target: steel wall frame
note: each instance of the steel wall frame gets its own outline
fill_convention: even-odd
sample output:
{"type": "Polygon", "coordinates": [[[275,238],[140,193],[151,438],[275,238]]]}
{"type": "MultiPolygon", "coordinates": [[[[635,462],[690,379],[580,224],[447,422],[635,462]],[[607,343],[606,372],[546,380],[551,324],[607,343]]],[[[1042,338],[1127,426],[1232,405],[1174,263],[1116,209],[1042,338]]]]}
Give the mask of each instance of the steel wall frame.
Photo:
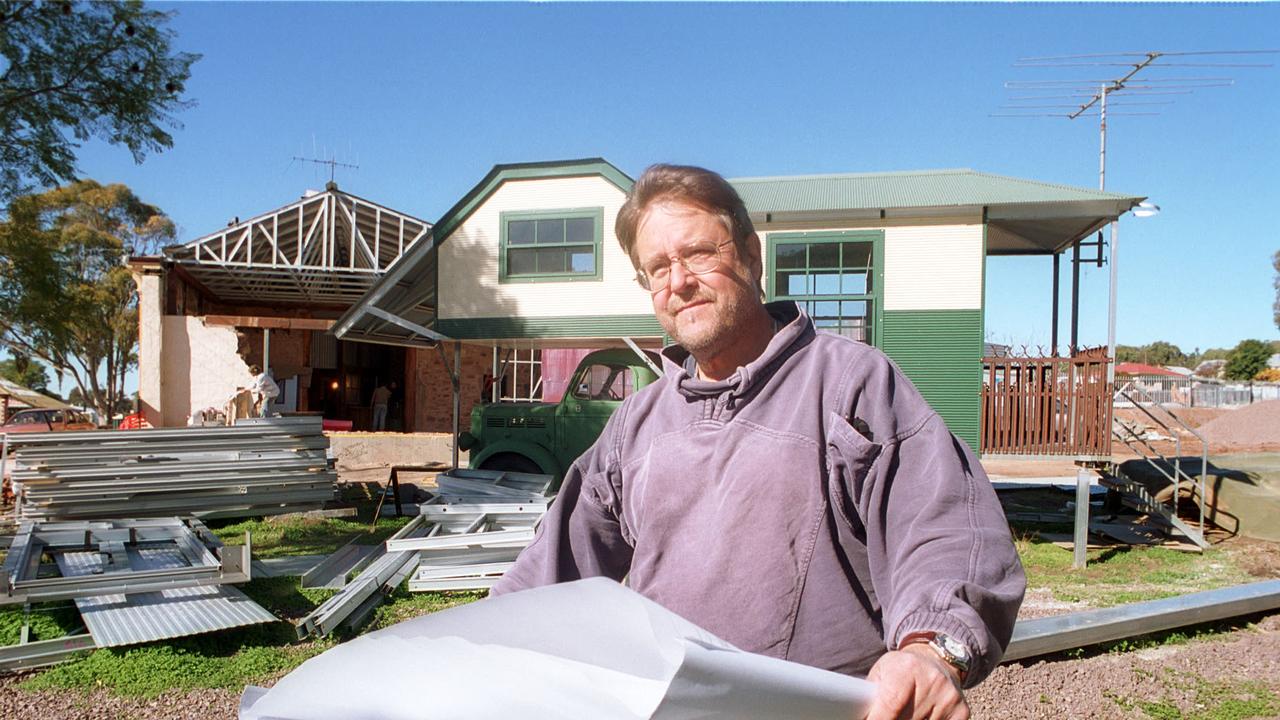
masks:
{"type": "Polygon", "coordinates": [[[51,523],[23,522],[6,558],[0,583],[0,605],[82,598],[97,595],[142,592],[176,588],[246,582],[251,579],[251,540],[247,532],[243,546],[223,546],[197,521],[174,520],[125,520],[80,523],[60,522],[51,523]],[[91,576],[57,577],[39,577],[42,555],[68,553],[97,552],[106,557],[106,564],[128,566],[127,548],[163,547],[173,546],[191,566],[185,568],[158,570],[107,570],[91,576]],[[210,552],[206,542],[219,549],[219,557],[210,552]]]}

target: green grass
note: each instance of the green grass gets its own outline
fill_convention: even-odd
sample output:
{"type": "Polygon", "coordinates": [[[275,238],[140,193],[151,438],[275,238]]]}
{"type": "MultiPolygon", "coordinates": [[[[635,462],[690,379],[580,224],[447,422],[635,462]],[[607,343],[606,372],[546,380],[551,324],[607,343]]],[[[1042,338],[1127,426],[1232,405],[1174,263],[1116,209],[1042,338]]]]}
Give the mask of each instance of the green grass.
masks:
{"type": "MultiPolygon", "coordinates": [[[[25,680],[20,687],[34,691],[53,688],[86,691],[100,687],[120,696],[151,697],[171,690],[184,691],[199,688],[220,688],[239,689],[248,684],[258,684],[288,672],[306,660],[338,644],[338,638],[297,640],[294,628],[289,622],[278,622],[131,647],[91,651],[25,680]]],[[[293,621],[309,612],[337,591],[300,588],[300,578],[286,578],[258,578],[240,587],[248,596],[280,618],[293,621]]],[[[400,588],[378,609],[371,623],[355,635],[421,615],[479,599],[485,593],[410,593],[400,588]]],[[[20,625],[21,611],[7,611],[0,615],[1,632],[11,632],[16,643],[16,627],[11,629],[15,612],[20,625]]],[[[48,625],[48,633],[65,634],[60,626],[48,625]]],[[[74,618],[74,609],[60,608],[74,618]]]]}
{"type": "MultiPolygon", "coordinates": [[[[297,641],[293,626],[286,622],[276,622],[125,648],[98,649],[29,678],[21,686],[29,690],[52,688],[88,690],[95,688],[105,688],[118,695],[148,697],[170,690],[187,690],[195,688],[241,688],[246,684],[262,681],[287,671],[336,643],[331,640],[297,641]]],[[[279,617],[291,619],[304,615],[335,591],[302,589],[297,578],[259,578],[239,587],[250,597],[279,617]]]]}
{"type": "Polygon", "coordinates": [[[1045,588],[1059,601],[1085,604],[1091,607],[1105,607],[1157,599],[1249,582],[1255,579],[1235,564],[1229,554],[1215,548],[1198,554],[1158,547],[1125,546],[1089,551],[1087,566],[1082,570],[1072,569],[1072,552],[1041,539],[1034,531],[1021,535],[1016,543],[1027,575],[1029,589],[1045,588]]]}
{"type": "Polygon", "coordinates": [[[390,626],[408,619],[476,601],[486,596],[486,591],[460,592],[431,592],[411,593],[402,586],[388,596],[387,601],[378,607],[366,630],[370,631],[390,626]]]}
{"type": "Polygon", "coordinates": [[[220,526],[210,522],[211,529],[227,544],[243,544],[244,534],[247,530],[251,535],[254,557],[260,559],[302,555],[330,554],[354,539],[360,544],[374,545],[383,541],[407,523],[412,518],[379,518],[376,528],[371,532],[370,520],[338,518],[305,518],[297,515],[248,519],[220,526]]]}
{"type": "Polygon", "coordinates": [[[21,606],[10,606],[0,609],[0,646],[16,644],[20,641],[24,615],[29,625],[29,641],[55,639],[64,636],[81,627],[79,613],[71,602],[62,602],[34,604],[28,616],[21,606]]]}
{"type": "Polygon", "coordinates": [[[1162,673],[1154,673],[1135,668],[1133,672],[1148,684],[1158,686],[1159,690],[1157,699],[1133,699],[1107,694],[1110,699],[1123,709],[1130,712],[1137,710],[1152,720],[1247,720],[1251,718],[1274,717],[1280,712],[1280,697],[1263,683],[1249,680],[1235,681],[1210,681],[1195,673],[1164,668],[1162,673]]]}

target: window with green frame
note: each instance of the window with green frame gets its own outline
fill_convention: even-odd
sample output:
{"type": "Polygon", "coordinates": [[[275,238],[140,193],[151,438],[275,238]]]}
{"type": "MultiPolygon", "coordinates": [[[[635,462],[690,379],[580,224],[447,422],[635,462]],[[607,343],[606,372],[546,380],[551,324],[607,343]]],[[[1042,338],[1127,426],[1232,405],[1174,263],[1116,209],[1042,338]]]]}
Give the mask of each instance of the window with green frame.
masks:
{"type": "Polygon", "coordinates": [[[500,282],[521,282],[583,280],[598,280],[601,276],[601,250],[603,215],[602,207],[582,209],[500,213],[500,282]]]}
{"type": "Polygon", "coordinates": [[[876,290],[875,284],[876,235],[864,234],[857,235],[844,234],[812,237],[807,234],[769,236],[771,257],[770,296],[776,300],[792,300],[802,304],[817,328],[869,343],[874,343],[876,290]]]}

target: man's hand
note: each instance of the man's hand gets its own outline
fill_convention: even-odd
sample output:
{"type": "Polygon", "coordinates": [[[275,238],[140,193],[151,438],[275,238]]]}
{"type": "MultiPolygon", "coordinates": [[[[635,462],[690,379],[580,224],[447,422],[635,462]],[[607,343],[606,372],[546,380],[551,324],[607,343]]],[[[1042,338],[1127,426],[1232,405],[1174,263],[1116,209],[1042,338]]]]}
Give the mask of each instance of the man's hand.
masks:
{"type": "Polygon", "coordinates": [[[969,708],[963,696],[957,671],[925,643],[914,643],[884,654],[872,668],[867,678],[878,684],[879,688],[866,720],[967,720],[970,716],[969,708]]]}

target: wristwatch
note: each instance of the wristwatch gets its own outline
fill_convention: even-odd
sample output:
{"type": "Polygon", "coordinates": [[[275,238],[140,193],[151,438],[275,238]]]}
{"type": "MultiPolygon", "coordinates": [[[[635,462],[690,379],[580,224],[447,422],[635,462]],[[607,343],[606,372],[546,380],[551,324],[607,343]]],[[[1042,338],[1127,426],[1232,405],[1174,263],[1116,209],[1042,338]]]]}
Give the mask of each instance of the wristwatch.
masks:
{"type": "Polygon", "coordinates": [[[930,632],[918,632],[907,635],[899,645],[899,649],[911,643],[921,642],[925,643],[947,663],[957,670],[961,684],[965,681],[972,663],[972,655],[968,647],[962,642],[944,633],[930,632]]]}

